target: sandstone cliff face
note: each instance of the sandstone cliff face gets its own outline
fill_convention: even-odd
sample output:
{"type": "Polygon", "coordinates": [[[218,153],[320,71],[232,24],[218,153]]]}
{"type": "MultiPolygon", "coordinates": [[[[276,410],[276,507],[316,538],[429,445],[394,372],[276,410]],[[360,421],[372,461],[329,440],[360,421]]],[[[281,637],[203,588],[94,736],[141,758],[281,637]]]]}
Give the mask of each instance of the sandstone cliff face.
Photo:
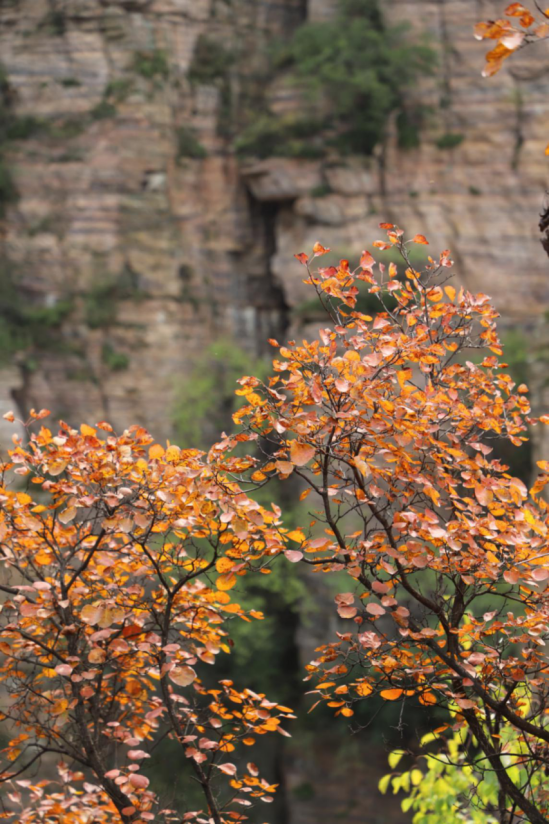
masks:
{"type": "MultiPolygon", "coordinates": [[[[135,422],[147,425],[159,439],[170,436],[174,392],[188,377],[206,342],[228,335],[252,351],[261,351],[267,337],[301,325],[300,304],[310,298],[293,255],[320,239],[336,251],[352,256],[377,237],[380,220],[393,220],[410,232],[425,231],[434,250],[451,247],[460,278],[472,290],[489,292],[509,322],[533,323],[546,297],[546,261],[537,241],[536,216],[543,195],[546,55],[542,44],[517,55],[512,66],[490,80],[482,79],[483,47],[470,36],[475,20],[493,16],[498,4],[460,0],[396,0],[385,9],[392,22],[411,21],[414,30],[426,33],[441,55],[437,78],[425,81],[416,96],[433,109],[418,149],[400,152],[391,133],[384,156],[356,160],[305,161],[281,158],[239,163],[219,128],[222,97],[216,84],[191,83],[187,75],[200,34],[245,52],[246,71],[253,73],[270,38],[286,36],[305,19],[330,19],[336,4],[330,0],[225,3],[221,0],[67,0],[56,5],[44,0],[4,0],[0,5],[0,51],[10,90],[10,105],[18,117],[30,116],[47,124],[47,130],[9,141],[4,153],[20,196],[3,219],[3,252],[9,267],[14,267],[25,298],[49,307],[69,295],[73,304],[55,348],[17,354],[15,366],[2,369],[0,407],[46,406],[71,421],[109,419],[119,428],[135,422]],[[456,148],[439,149],[435,142],[448,131],[463,136],[456,148]],[[180,149],[191,127],[198,146],[180,149]]],[[[269,91],[275,110],[297,107],[297,96],[273,79],[269,91]]]]}

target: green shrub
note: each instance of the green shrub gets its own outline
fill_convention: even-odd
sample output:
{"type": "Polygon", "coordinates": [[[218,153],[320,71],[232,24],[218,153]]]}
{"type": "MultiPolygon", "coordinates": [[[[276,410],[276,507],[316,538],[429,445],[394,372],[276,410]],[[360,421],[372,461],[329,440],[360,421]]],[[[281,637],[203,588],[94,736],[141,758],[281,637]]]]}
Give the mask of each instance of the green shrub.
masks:
{"type": "Polygon", "coordinates": [[[326,151],[323,138],[321,136],[322,124],[319,120],[300,116],[290,115],[280,118],[268,114],[260,115],[240,135],[234,143],[235,152],[242,156],[252,156],[263,158],[274,156],[306,157],[316,158],[324,156],[326,151]]]}
{"type": "Polygon", "coordinates": [[[4,217],[7,209],[10,205],[16,203],[19,196],[10,168],[4,159],[0,155],[0,217],[4,217]]]}
{"type": "Polygon", "coordinates": [[[119,78],[109,82],[105,88],[103,96],[105,100],[120,103],[126,99],[132,90],[133,86],[133,80],[130,78],[119,78]]]}
{"type": "Polygon", "coordinates": [[[235,391],[238,387],[236,381],[244,374],[252,374],[260,376],[265,372],[265,364],[253,358],[231,340],[221,339],[209,345],[202,357],[197,361],[190,377],[177,391],[172,416],[175,432],[183,446],[207,446],[217,438],[222,430],[229,431],[233,426],[231,415],[237,409],[241,399],[235,396],[235,391]]]}
{"type": "Polygon", "coordinates": [[[68,77],[60,80],[60,85],[66,88],[79,87],[83,85],[77,78],[73,77],[68,77]]]}
{"type": "Polygon", "coordinates": [[[471,185],[470,185],[468,190],[470,194],[475,196],[479,196],[483,193],[481,191],[478,187],[471,185]]]}
{"type": "Polygon", "coordinates": [[[8,122],[5,133],[8,140],[22,140],[31,138],[47,129],[47,125],[42,119],[29,115],[18,117],[12,117],[8,122]]]}
{"type": "Polygon", "coordinates": [[[327,196],[332,193],[332,187],[326,182],[324,182],[312,188],[309,193],[311,198],[322,198],[327,196]]]}
{"type": "Polygon", "coordinates": [[[59,331],[63,321],[72,312],[73,302],[68,296],[49,306],[31,303],[20,287],[16,266],[6,258],[0,266],[0,362],[9,362],[17,351],[27,350],[27,360],[32,357],[30,353],[32,349],[48,350],[59,346],[61,342],[59,331]]]}
{"type": "Polygon", "coordinates": [[[64,35],[66,31],[66,20],[65,15],[61,10],[51,9],[41,20],[38,25],[38,29],[50,35],[60,37],[64,35]]]}
{"type": "Polygon", "coordinates": [[[415,117],[407,109],[403,109],[397,113],[396,124],[399,148],[407,150],[420,147],[420,118],[417,112],[415,117]]]}
{"type": "Polygon", "coordinates": [[[214,84],[219,80],[225,78],[228,70],[235,61],[235,54],[205,35],[200,35],[197,41],[188,73],[189,80],[193,83],[214,84]]]}
{"type": "Polygon", "coordinates": [[[176,156],[178,161],[184,158],[199,159],[204,159],[208,154],[205,148],[196,137],[191,129],[184,127],[180,127],[177,131],[177,149],[176,156]]]}
{"type": "Polygon", "coordinates": [[[452,132],[447,132],[440,137],[436,142],[436,146],[440,149],[444,150],[447,149],[452,149],[456,147],[462,143],[464,139],[464,135],[460,133],[452,132]]]}
{"type": "Polygon", "coordinates": [[[317,100],[322,107],[324,102],[330,101],[330,116],[325,125],[335,131],[327,142],[342,153],[371,154],[374,148],[384,137],[388,116],[393,112],[402,113],[398,127],[401,144],[409,147],[418,144],[417,115],[411,107],[407,91],[412,88],[420,75],[430,73],[435,65],[435,53],[424,45],[409,45],[403,37],[404,28],[385,28],[377,0],[340,0],[337,16],[334,20],[306,23],[297,29],[290,43],[284,45],[285,64],[290,68],[292,79],[300,83],[308,100],[317,100]]]}
{"type": "Polygon", "coordinates": [[[48,127],[48,133],[50,137],[60,140],[68,140],[73,139],[79,136],[85,131],[87,124],[86,120],[84,116],[72,116],[57,122],[51,123],[48,127]]]}
{"type": "Polygon", "coordinates": [[[102,346],[102,362],[112,371],[122,371],[128,368],[130,361],[129,357],[126,354],[116,350],[111,344],[107,342],[102,346]]]}
{"type": "Polygon", "coordinates": [[[117,110],[114,105],[104,98],[90,111],[90,117],[94,120],[108,119],[116,116],[117,110]]]}
{"type": "Polygon", "coordinates": [[[116,284],[111,280],[104,280],[95,284],[89,292],[85,295],[84,304],[84,313],[86,324],[93,329],[107,327],[111,325],[115,322],[117,314],[116,291],[116,284]]]}
{"type": "Polygon", "coordinates": [[[146,79],[167,78],[169,74],[169,66],[167,56],[163,50],[157,49],[150,51],[142,51],[134,53],[133,64],[133,68],[135,72],[146,79]]]}
{"type": "Polygon", "coordinates": [[[117,275],[107,274],[100,276],[89,291],[84,295],[84,315],[86,324],[91,328],[103,328],[113,325],[116,321],[118,310],[118,301],[126,299],[141,299],[145,293],[139,289],[138,275],[126,264],[117,275]]]}

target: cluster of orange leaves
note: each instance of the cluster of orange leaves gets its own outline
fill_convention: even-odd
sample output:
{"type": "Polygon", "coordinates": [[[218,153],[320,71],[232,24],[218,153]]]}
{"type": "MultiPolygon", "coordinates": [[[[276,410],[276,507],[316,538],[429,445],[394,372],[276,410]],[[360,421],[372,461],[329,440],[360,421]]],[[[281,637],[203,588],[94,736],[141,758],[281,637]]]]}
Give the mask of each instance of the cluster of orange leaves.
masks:
{"type": "MultiPolygon", "coordinates": [[[[182,820],[233,822],[247,818],[237,809],[250,806],[252,797],[268,803],[275,788],[261,777],[252,762],[242,776],[228,758],[238,745],[253,746],[257,736],[272,732],[286,733],[280,724],[292,711],[246,689],[239,691],[227,680],[209,689],[197,674],[196,665],[215,665],[217,654],[230,652],[226,621],[262,619],[261,613],[244,611],[228,594],[239,577],[261,562],[267,544],[281,548],[278,509],[264,510],[218,468],[221,462],[229,472],[240,471],[251,461],[223,456],[231,441],[215,446],[209,454],[157,445],[146,431],[136,426],[116,437],[108,423],[100,422],[96,428],[83,424],[78,432],[62,422],[56,435],[43,426],[25,444],[17,438],[8,462],[1,467],[6,481],[0,488],[1,590],[5,596],[1,611],[0,678],[10,697],[1,717],[18,731],[4,752],[14,784],[8,797],[13,811],[4,815],[25,822],[58,820],[60,814],[63,822],[181,820],[181,815],[160,806],[143,771],[157,738],[166,732],[180,744],[207,796],[210,818],[189,809],[182,820]],[[34,784],[19,776],[19,769],[47,752],[61,755],[94,775],[97,788],[85,783],[78,794],[74,785],[84,777],[61,763],[61,789],[49,789],[49,780],[34,784]],[[25,483],[26,492],[7,483],[14,476],[25,483]],[[217,787],[220,777],[229,784],[224,798],[217,787]]],[[[35,420],[45,416],[47,411],[31,414],[35,420]]]]}
{"type": "MultiPolygon", "coordinates": [[[[497,73],[501,68],[504,61],[519,49],[538,40],[548,38],[549,27],[547,22],[537,22],[530,10],[518,2],[514,2],[505,9],[504,13],[509,19],[499,19],[478,23],[474,28],[474,36],[479,40],[494,40],[498,42],[486,55],[486,65],[482,75],[488,77],[497,73]],[[513,24],[512,19],[518,22],[519,28],[513,24]]],[[[542,14],[548,19],[548,9],[542,14]]]]}
{"type": "Polygon", "coordinates": [[[269,446],[270,457],[255,475],[299,478],[303,499],[312,493],[319,506],[309,528],[292,537],[299,545],[286,555],[324,573],[345,570],[352,580],[352,589],[335,597],[338,615],[354,627],[338,634],[338,640],[320,648],[308,670],[320,680],[315,690],[338,714],[353,717],[355,703],[376,694],[390,701],[416,697],[425,706],[455,707],[457,724],[467,724],[477,739],[485,735],[488,758],[501,758],[495,742],[502,722],[516,726],[538,758],[547,738],[548,689],[544,639],[548,617],[547,505],[540,493],[548,481],[548,464],[540,462],[541,473],[530,492],[492,452],[502,439],[521,447],[529,425],[548,421],[531,417],[526,385],[516,386],[497,357],[503,353],[496,331],[497,314],[486,295],[473,295],[448,283],[447,270],[453,265],[446,250],[420,273],[409,263],[409,244],[428,245],[423,234],[405,242],[400,228],[383,223],[388,240],[374,242],[375,249],[399,248],[406,266],[404,281],[393,262],[386,271],[367,250],[354,271],[347,260],[312,272],[310,261],[330,251],[317,244],[312,256],[296,255],[333,322],[315,340],[278,346],[281,358],[274,361],[275,376],[264,385],[255,377],[242,378],[240,392],[247,402],[234,419],[269,446]],[[381,311],[373,318],[355,310],[360,288],[381,296],[381,311]],[[394,310],[383,303],[390,294],[398,303],[394,310]]]}

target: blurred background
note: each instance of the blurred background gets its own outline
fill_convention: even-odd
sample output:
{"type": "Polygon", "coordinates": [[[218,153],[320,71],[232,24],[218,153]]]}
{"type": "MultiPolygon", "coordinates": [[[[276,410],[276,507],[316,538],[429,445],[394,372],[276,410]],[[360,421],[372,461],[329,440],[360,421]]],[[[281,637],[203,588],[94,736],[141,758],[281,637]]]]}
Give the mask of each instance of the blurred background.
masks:
{"type": "MultiPolygon", "coordinates": [[[[319,242],[352,261],[379,236],[378,223],[388,221],[428,236],[433,257],[449,247],[460,284],[491,295],[501,313],[506,358],[516,379],[530,384],[532,404],[541,415],[547,405],[547,259],[539,241],[538,220],[546,192],[547,48],[544,42],[517,53],[495,78],[481,78],[486,47],[472,38],[473,23],[503,15],[499,3],[479,0],[0,0],[0,413],[46,407],[71,424],[109,420],[118,431],[135,422],[146,426],[157,439],[206,448],[231,422],[236,378],[245,373],[265,374],[270,365],[267,338],[307,337],[322,319],[293,256],[319,242]]],[[[378,796],[377,782],[387,769],[387,752],[423,727],[422,719],[409,716],[403,729],[387,708],[361,734],[342,734],[345,727],[318,709],[297,724],[293,737],[260,757],[283,788],[270,819],[274,824],[407,822],[395,799],[378,796]]],[[[241,599],[268,615],[262,624],[235,626],[236,650],[224,673],[287,704],[307,708],[302,666],[337,627],[331,593],[317,576],[306,580],[282,567],[266,581],[247,585],[241,599]]],[[[157,787],[165,786],[168,799],[182,767],[177,755],[165,749],[151,766],[157,787]]],[[[516,472],[527,480],[544,447],[536,433],[531,448],[513,457],[516,472]]],[[[0,419],[0,449],[8,447],[14,429],[0,419]]],[[[287,493],[288,522],[299,521],[302,513],[287,493]]]]}

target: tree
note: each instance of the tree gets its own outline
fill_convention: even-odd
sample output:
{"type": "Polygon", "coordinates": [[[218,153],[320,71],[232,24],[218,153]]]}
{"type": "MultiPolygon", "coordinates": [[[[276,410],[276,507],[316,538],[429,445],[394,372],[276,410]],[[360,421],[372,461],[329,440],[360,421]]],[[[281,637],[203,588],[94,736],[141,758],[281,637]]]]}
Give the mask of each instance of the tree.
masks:
{"type": "MultiPolygon", "coordinates": [[[[0,532],[1,591],[5,596],[0,615],[0,680],[6,696],[0,716],[14,734],[5,749],[1,779],[12,786],[3,799],[3,818],[20,822],[134,822],[161,821],[236,822],[246,820],[243,811],[257,798],[268,803],[275,788],[261,777],[252,762],[243,775],[229,758],[238,746],[251,747],[258,736],[274,731],[287,734],[280,725],[292,712],[247,689],[239,691],[229,679],[209,685],[207,671],[220,652],[229,652],[226,621],[262,619],[261,613],[244,611],[227,592],[262,557],[258,547],[277,540],[278,512],[266,510],[242,493],[218,465],[222,458],[227,473],[241,471],[251,461],[222,455],[231,442],[215,446],[208,455],[174,446],[160,447],[141,427],[132,427],[118,438],[104,421],[93,428],[84,424],[78,432],[62,422],[56,435],[43,426],[25,445],[19,439],[2,469],[0,532]],[[193,769],[189,778],[203,789],[207,814],[189,808],[174,810],[148,787],[147,760],[166,735],[180,744],[193,769]],[[58,781],[44,778],[49,753],[61,758],[58,781]],[[13,477],[25,481],[26,491],[12,487],[13,477]],[[41,777],[32,781],[23,776],[39,769],[41,777]]],[[[49,412],[32,413],[29,425],[49,412]]]]}
{"type": "Polygon", "coordinates": [[[409,246],[429,243],[421,234],[406,242],[397,226],[381,223],[389,238],[372,244],[379,249],[398,248],[407,265],[405,284],[396,280],[394,263],[374,277],[375,258],[366,250],[357,269],[351,270],[347,261],[313,272],[311,259],[328,251],[316,243],[312,257],[297,255],[328,314],[330,325],[319,332],[319,340],[280,347],[274,375],[266,384],[253,377],[242,378],[240,392],[249,403],[235,414],[248,436],[264,444],[265,460],[251,478],[300,478],[304,497],[312,493],[315,507],[309,527],[286,537],[296,543],[285,552],[290,561],[306,563],[321,573],[346,572],[352,586],[335,597],[337,613],[349,626],[332,642],[321,647],[308,668],[310,677],[319,679],[314,692],[340,715],[353,718],[357,702],[372,702],[373,696],[403,704],[416,700],[425,707],[440,735],[462,726],[470,731],[465,743],[469,763],[494,773],[499,783],[499,812],[502,823],[516,821],[518,813],[538,824],[545,822],[547,809],[535,796],[532,780],[515,782],[504,767],[503,729],[509,726],[522,742],[523,766],[529,778],[543,766],[548,742],[545,646],[548,592],[546,559],[547,505],[540,494],[547,480],[547,463],[531,491],[499,461],[491,458],[494,444],[504,438],[519,447],[526,439],[526,426],[533,423],[525,385],[516,386],[497,357],[502,354],[496,330],[497,315],[487,296],[458,290],[447,282],[452,263],[446,250],[421,273],[410,264],[409,246]],[[388,290],[397,298],[398,308],[370,317],[354,310],[361,281],[379,296],[388,290]]]}

